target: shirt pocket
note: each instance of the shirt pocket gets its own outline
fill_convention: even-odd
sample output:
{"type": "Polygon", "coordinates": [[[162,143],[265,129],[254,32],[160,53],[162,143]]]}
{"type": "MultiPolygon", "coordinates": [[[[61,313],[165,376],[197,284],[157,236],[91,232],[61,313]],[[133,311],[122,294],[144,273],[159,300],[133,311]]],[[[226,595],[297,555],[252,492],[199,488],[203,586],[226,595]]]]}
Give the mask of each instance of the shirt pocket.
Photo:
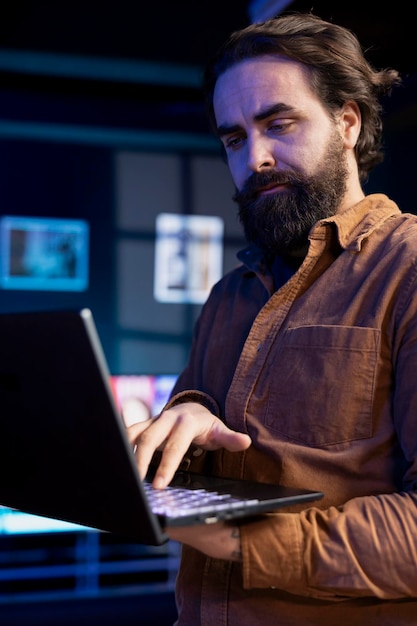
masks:
{"type": "Polygon", "coordinates": [[[265,427],[291,440],[312,446],[322,447],[369,437],[372,432],[372,409],[380,334],[380,330],[371,328],[321,325],[300,327],[286,330],[276,352],[272,349],[270,356],[273,365],[269,367],[268,379],[267,407],[264,423],[265,427]]]}

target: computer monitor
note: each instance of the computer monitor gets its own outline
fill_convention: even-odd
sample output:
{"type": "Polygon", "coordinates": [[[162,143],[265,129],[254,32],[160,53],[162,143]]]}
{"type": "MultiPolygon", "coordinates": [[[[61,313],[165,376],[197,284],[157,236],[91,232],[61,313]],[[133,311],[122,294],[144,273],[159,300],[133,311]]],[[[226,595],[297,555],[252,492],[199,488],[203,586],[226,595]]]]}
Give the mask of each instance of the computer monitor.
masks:
{"type": "Polygon", "coordinates": [[[75,219],[14,216],[3,216],[0,220],[0,244],[1,248],[0,265],[0,287],[4,289],[58,291],[83,291],[88,288],[89,276],[89,224],[84,220],[75,219]]]}

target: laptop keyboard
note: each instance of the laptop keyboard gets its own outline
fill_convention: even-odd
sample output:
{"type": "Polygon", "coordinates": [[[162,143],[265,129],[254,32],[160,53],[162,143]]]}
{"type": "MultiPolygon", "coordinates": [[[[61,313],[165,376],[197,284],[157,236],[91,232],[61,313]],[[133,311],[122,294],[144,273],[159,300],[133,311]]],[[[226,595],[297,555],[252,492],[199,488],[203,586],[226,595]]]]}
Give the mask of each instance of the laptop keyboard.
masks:
{"type": "Polygon", "coordinates": [[[219,511],[225,508],[241,508],[250,504],[257,502],[257,500],[251,499],[237,498],[227,493],[221,493],[214,491],[208,491],[204,489],[187,489],[169,486],[164,489],[154,489],[150,483],[145,481],[144,486],[150,506],[154,514],[179,517],[191,514],[195,512],[199,512],[203,513],[213,511],[219,511]]]}

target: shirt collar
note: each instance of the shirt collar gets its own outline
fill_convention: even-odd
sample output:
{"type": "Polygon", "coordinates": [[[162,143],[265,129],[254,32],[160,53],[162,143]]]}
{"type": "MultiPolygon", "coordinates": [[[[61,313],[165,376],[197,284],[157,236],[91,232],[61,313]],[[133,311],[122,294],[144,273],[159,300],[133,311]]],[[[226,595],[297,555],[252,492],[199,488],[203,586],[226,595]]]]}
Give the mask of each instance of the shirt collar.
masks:
{"type": "Polygon", "coordinates": [[[312,230],[310,234],[310,239],[323,238],[323,230],[327,224],[334,224],[336,228],[339,243],[341,247],[347,250],[360,251],[363,241],[368,238],[373,231],[390,218],[401,213],[399,206],[383,194],[371,194],[359,202],[348,209],[331,217],[320,221],[312,230]]]}

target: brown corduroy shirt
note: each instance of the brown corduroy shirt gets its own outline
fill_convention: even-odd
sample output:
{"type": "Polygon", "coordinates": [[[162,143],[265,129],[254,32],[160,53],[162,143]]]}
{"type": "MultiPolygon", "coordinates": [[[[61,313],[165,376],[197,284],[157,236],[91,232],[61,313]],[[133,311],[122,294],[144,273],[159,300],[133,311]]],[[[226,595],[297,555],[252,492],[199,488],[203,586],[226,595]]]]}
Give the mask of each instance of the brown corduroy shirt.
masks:
{"type": "Polygon", "coordinates": [[[214,288],[197,323],[189,363],[175,385],[173,401],[198,398],[233,429],[250,434],[253,443],[245,453],[215,452],[196,457],[200,470],[202,461],[216,474],[305,487],[325,492],[324,500],[288,509],[241,524],[242,564],[212,559],[184,545],[177,583],[179,626],[334,626],[344,623],[354,626],[417,626],[417,216],[401,213],[396,204],[381,194],[372,195],[340,214],[317,224],[311,232],[309,252],[298,271],[276,290],[273,277],[255,249],[249,248],[240,255],[243,264],[225,276],[214,288]]]}

